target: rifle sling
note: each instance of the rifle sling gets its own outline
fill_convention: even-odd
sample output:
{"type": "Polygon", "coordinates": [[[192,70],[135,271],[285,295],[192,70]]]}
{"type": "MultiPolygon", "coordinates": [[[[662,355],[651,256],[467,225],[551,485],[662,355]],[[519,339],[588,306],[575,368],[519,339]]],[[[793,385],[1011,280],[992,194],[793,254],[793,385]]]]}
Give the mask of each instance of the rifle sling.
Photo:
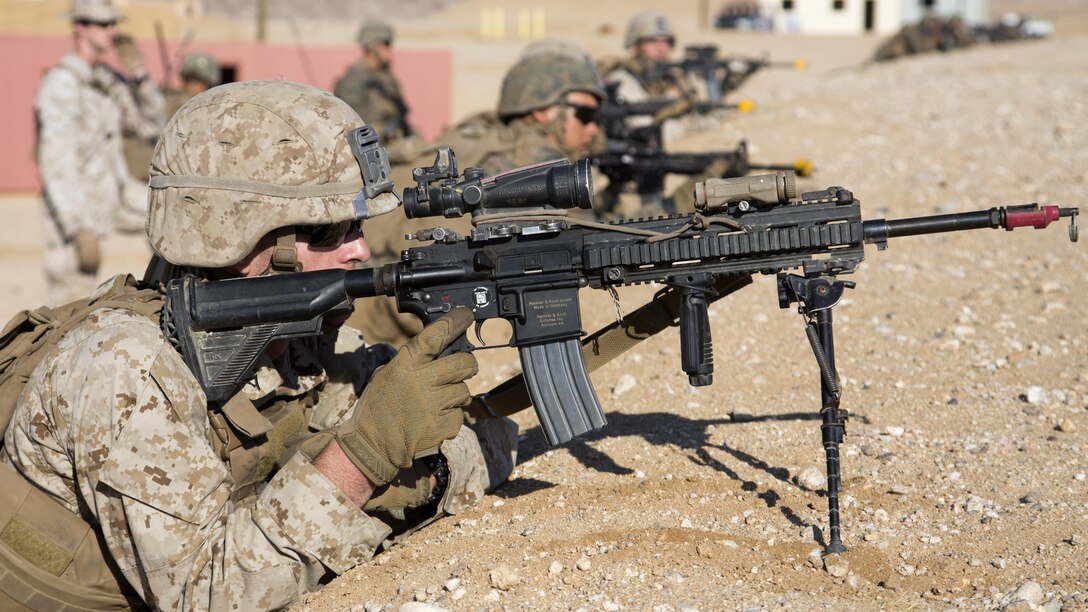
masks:
{"type": "MultiPolygon", "coordinates": [[[[681,289],[669,286],[649,302],[615,322],[603,327],[592,334],[582,339],[582,354],[588,372],[593,372],[636,345],[669,327],[678,326],[681,300],[681,289]]],[[[499,384],[483,395],[475,397],[465,410],[472,418],[483,418],[497,416],[509,416],[527,408],[531,405],[523,374],[519,374],[499,384]]],[[[717,293],[706,298],[709,305],[751,283],[751,276],[722,276],[711,286],[717,293]]]]}

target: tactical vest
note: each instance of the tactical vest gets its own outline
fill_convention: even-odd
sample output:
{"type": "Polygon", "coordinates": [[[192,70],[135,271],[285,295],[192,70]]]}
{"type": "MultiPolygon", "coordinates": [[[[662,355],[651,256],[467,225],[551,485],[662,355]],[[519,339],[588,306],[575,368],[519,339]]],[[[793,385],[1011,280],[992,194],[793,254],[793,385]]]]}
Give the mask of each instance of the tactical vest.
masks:
{"type": "MultiPolygon", "coordinates": [[[[74,513],[5,465],[0,470],[0,609],[45,611],[146,609],[145,605],[116,566],[92,517],[74,513]]],[[[315,388],[294,398],[282,399],[260,410],[241,393],[220,407],[209,407],[212,447],[227,465],[236,486],[230,500],[237,505],[251,503],[259,486],[306,437],[310,410],[319,394],[315,388]]],[[[154,289],[139,286],[132,276],[117,276],[107,291],[94,299],[83,299],[54,309],[42,308],[17,314],[0,333],[0,425],[5,431],[31,373],[62,337],[98,309],[122,309],[159,322],[163,295],[154,289]]]]}

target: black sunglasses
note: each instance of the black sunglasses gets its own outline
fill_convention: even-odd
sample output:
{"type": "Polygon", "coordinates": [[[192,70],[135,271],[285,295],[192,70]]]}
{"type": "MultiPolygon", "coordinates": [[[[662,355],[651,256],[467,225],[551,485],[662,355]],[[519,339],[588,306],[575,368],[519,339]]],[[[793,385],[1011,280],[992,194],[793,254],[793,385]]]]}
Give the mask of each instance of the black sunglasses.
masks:
{"type": "Polygon", "coordinates": [[[85,26],[91,25],[100,27],[104,28],[116,26],[117,22],[115,20],[103,21],[97,21],[84,19],[76,20],[76,23],[85,26]]]}
{"type": "Polygon", "coordinates": [[[309,236],[308,244],[316,248],[328,248],[340,246],[351,232],[355,230],[361,231],[361,220],[351,220],[330,224],[307,226],[298,226],[296,231],[309,236]]]}
{"type": "Polygon", "coordinates": [[[582,124],[587,125],[591,123],[596,123],[599,110],[599,106],[590,106],[577,104],[564,101],[560,105],[570,108],[574,111],[574,115],[582,124]]]}

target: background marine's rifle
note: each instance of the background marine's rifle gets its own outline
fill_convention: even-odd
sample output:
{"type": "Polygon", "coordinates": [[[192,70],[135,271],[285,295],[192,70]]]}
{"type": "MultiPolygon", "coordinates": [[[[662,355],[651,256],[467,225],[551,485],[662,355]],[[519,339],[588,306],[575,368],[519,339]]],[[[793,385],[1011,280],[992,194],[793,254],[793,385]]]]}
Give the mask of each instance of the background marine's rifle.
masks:
{"type": "Polygon", "coordinates": [[[632,117],[648,117],[652,119],[646,122],[648,127],[659,127],[661,122],[689,114],[704,114],[719,110],[736,110],[742,112],[749,112],[754,108],[754,104],[747,100],[734,104],[698,102],[682,98],[677,99],[667,98],[654,99],[638,102],[622,102],[610,92],[615,87],[609,87],[610,98],[601,105],[598,115],[598,120],[605,135],[609,138],[648,140],[655,137],[654,132],[648,131],[641,127],[632,128],[628,119],[632,117]]]}
{"type": "MultiPolygon", "coordinates": [[[[809,176],[814,168],[810,161],[802,160],[789,164],[752,163],[748,158],[747,141],[741,141],[734,150],[695,152],[667,152],[654,142],[645,143],[634,140],[617,140],[609,139],[604,151],[594,155],[591,163],[609,178],[609,190],[616,192],[632,182],[640,194],[661,194],[664,190],[664,182],[667,174],[702,175],[711,172],[722,178],[743,177],[753,170],[776,170],[787,171],[803,177],[809,176]]],[[[671,213],[677,212],[670,199],[663,198],[665,209],[671,213]]]]}
{"type": "MultiPolygon", "coordinates": [[[[416,169],[417,187],[405,189],[405,214],[410,217],[472,215],[475,227],[467,238],[439,228],[420,232],[415,238],[434,243],[405,250],[400,262],[369,270],[332,270],[218,281],[184,277],[169,283],[163,315],[164,332],[173,339],[211,401],[226,401],[251,375],[255,358],[275,339],[318,333],[325,314],[349,307],[354,298],[377,295],[395,296],[400,310],[418,315],[426,322],[460,305],[472,309],[478,326],[488,319],[503,318],[513,327],[511,345],[518,348],[528,392],[548,441],[555,445],[605,425],[604,414],[588,377],[582,355],[578,290],[586,286],[600,289],[651,282],[667,285],[680,295],[681,366],[694,386],[712,383],[713,359],[707,306],[721,281],[776,272],[780,307],[796,304],[807,325],[807,333],[821,373],[823,442],[827,458],[830,529],[828,552],[843,551],[838,518],[838,446],[843,437],[846,412],[839,409],[840,394],[834,359],[831,311],[851,283],[837,277],[854,271],[863,260],[865,243],[886,249],[888,238],[980,228],[1045,227],[1062,217],[1070,217],[1070,239],[1077,240],[1076,209],[1034,204],[898,220],[862,220],[860,202],[841,186],[798,195],[791,175],[781,173],[730,179],[711,179],[696,187],[697,214],[607,223],[580,222],[562,209],[592,207],[588,162],[558,160],[487,177],[478,169],[469,169],[460,177],[452,151],[442,149],[433,167],[416,169]]],[[[472,350],[467,338],[461,337],[454,350],[472,350]]]]}
{"type": "Polygon", "coordinates": [[[695,77],[705,84],[707,102],[718,103],[728,93],[738,88],[746,80],[762,68],[775,67],[785,67],[797,70],[805,70],[806,64],[803,60],[785,61],[772,61],[767,57],[757,58],[719,57],[717,45],[689,45],[684,48],[684,57],[679,61],[662,63],[656,69],[664,71],[678,70],[695,77]]]}
{"type": "Polygon", "coordinates": [[[799,176],[809,176],[813,168],[809,160],[800,160],[792,164],[771,164],[753,163],[748,159],[747,142],[742,140],[735,150],[700,152],[665,152],[663,144],[662,121],[689,113],[704,113],[719,109],[733,109],[749,113],[753,105],[749,100],[734,104],[692,102],[684,99],[657,99],[634,103],[616,102],[615,87],[610,87],[608,100],[600,107],[599,120],[606,139],[603,149],[592,154],[592,163],[609,178],[609,197],[605,200],[613,206],[619,201],[618,194],[629,185],[633,185],[639,194],[659,197],[666,212],[675,213],[676,209],[672,199],[664,197],[664,184],[666,175],[671,173],[692,176],[707,175],[712,169],[715,176],[724,178],[744,176],[752,170],[778,170],[793,171],[799,176]],[[633,127],[628,120],[634,117],[646,117],[652,119],[649,124],[633,127]]]}

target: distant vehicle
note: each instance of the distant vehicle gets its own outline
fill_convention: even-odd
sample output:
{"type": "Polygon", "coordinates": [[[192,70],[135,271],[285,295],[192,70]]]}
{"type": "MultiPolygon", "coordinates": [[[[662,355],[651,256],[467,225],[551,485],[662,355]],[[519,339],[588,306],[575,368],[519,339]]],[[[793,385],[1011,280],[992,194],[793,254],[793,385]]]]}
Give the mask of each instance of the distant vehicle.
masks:
{"type": "Polygon", "coordinates": [[[772,18],[764,16],[760,7],[757,3],[753,2],[738,1],[729,3],[723,6],[715,20],[715,27],[721,29],[732,29],[766,31],[773,30],[774,23],[772,18]]]}
{"type": "Polygon", "coordinates": [[[1035,19],[1016,13],[1004,13],[993,25],[984,25],[976,28],[976,33],[981,40],[996,43],[1025,39],[1035,39],[1048,38],[1054,34],[1054,26],[1051,21],[1035,19]]]}
{"type": "Polygon", "coordinates": [[[1048,38],[1054,34],[1054,26],[1051,21],[1035,19],[1028,19],[1021,24],[1020,31],[1023,36],[1027,38],[1048,38]]]}

